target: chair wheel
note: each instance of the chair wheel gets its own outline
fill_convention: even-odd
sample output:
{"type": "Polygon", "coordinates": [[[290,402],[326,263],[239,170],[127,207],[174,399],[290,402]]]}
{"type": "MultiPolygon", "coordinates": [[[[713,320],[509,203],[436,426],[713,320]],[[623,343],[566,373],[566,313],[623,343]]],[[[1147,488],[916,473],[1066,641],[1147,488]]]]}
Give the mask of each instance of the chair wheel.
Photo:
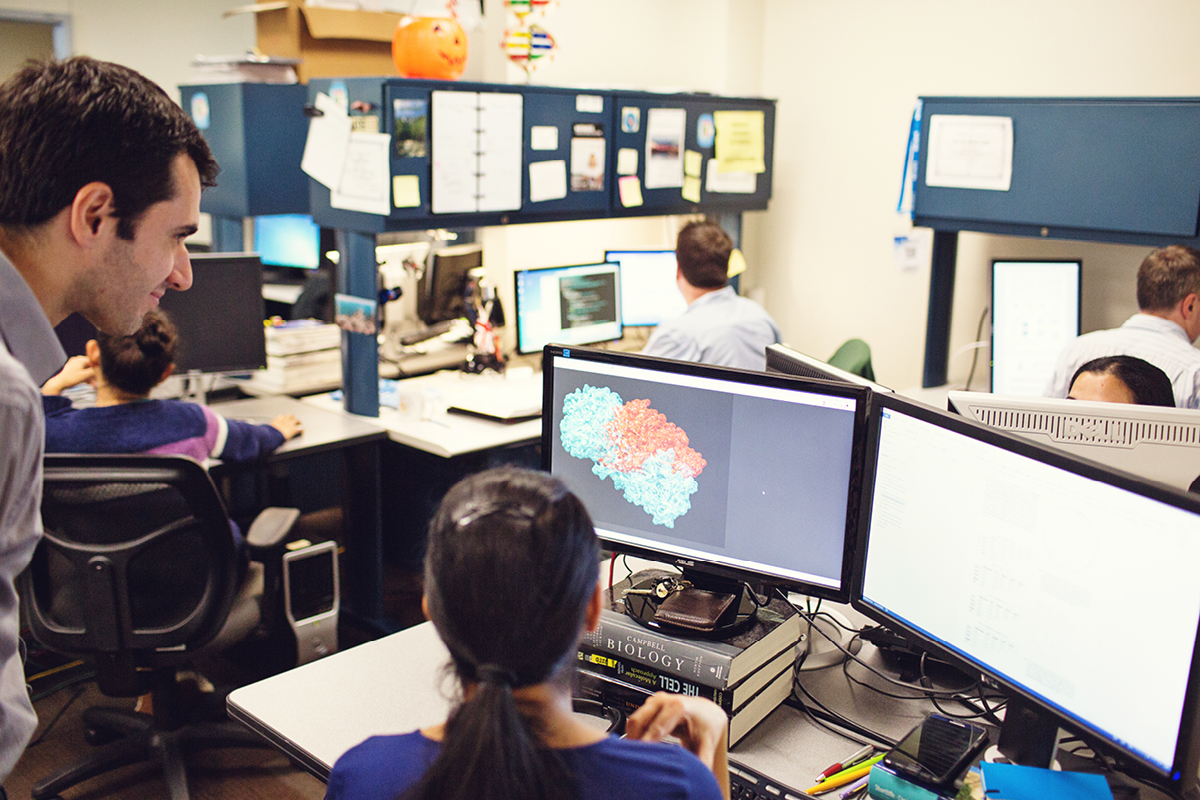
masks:
{"type": "Polygon", "coordinates": [[[85,728],[84,735],[85,741],[92,746],[101,746],[120,738],[120,734],[107,729],[92,727],[90,726],[85,728]]]}

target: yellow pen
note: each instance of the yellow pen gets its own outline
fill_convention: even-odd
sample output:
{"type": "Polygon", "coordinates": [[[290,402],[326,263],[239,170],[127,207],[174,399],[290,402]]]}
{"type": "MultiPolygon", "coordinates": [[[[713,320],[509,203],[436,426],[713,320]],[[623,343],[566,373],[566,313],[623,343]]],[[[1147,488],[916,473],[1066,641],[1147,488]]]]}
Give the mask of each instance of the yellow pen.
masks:
{"type": "Polygon", "coordinates": [[[805,794],[814,795],[840,787],[853,782],[867,775],[873,766],[883,758],[882,754],[835,774],[807,789],[805,794]]]}

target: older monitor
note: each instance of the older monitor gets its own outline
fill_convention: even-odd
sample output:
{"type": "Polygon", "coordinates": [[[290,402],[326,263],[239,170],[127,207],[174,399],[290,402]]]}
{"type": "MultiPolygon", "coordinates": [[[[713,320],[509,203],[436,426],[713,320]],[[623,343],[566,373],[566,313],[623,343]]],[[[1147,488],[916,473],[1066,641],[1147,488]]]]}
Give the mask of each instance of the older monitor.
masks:
{"type": "Polygon", "coordinates": [[[1047,747],[1021,760],[1048,767],[1059,726],[1080,736],[1093,750],[1115,754],[1174,794],[1196,782],[1193,727],[1200,672],[1193,669],[1200,618],[1200,582],[1194,577],[1200,558],[1200,497],[1135,479],[894,395],[876,395],[872,405],[859,546],[863,568],[853,602],[858,609],[1008,694],[1006,721],[1026,724],[1022,742],[1043,740],[1047,747]]]}
{"type": "Polygon", "coordinates": [[[1146,479],[1159,481],[1186,490],[1200,474],[1200,411],[1153,406],[999,395],[979,392],[951,391],[949,395],[950,409],[979,422],[1146,479]]]}
{"type": "Polygon", "coordinates": [[[184,292],[169,291],[161,298],[160,305],[178,328],[179,349],[176,361],[176,373],[195,371],[210,373],[242,372],[264,368],[266,364],[262,264],[257,254],[250,253],[212,253],[191,255],[193,283],[191,288],[184,292]]]}
{"type": "Polygon", "coordinates": [[[1063,347],[1080,334],[1080,301],[1081,261],[1049,261],[997,260],[992,262],[991,390],[996,393],[1041,396],[1050,380],[1057,357],[1063,347]]]}
{"type": "Polygon", "coordinates": [[[620,267],[614,263],[591,264],[523,270],[515,272],[515,287],[518,353],[526,354],[540,352],[544,346],[552,343],[582,345],[618,340],[622,337],[620,267]]]}
{"type": "Polygon", "coordinates": [[[677,564],[696,585],[732,578],[846,601],[848,597],[852,538],[855,528],[865,415],[870,392],[864,388],[595,349],[549,346],[544,354],[543,466],[564,481],[586,504],[606,547],[677,564]]]}

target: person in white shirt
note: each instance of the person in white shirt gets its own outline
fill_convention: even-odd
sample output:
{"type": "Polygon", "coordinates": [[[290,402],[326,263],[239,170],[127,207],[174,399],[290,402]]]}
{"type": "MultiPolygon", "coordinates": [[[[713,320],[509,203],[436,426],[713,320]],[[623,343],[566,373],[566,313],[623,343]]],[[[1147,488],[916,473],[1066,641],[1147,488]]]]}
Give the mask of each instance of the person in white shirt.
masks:
{"type": "Polygon", "coordinates": [[[1051,379],[1045,391],[1045,396],[1063,398],[1068,395],[1072,379],[1081,365],[1096,358],[1121,355],[1136,356],[1162,369],[1171,381],[1176,407],[1200,409],[1200,350],[1191,344],[1200,334],[1200,251],[1184,245],[1172,245],[1151,251],[1140,266],[1137,277],[1137,300],[1140,311],[1118,328],[1096,331],[1078,337],[1061,352],[1051,379]]]}
{"type": "Polygon", "coordinates": [[[780,330],[768,313],[754,301],[741,297],[727,284],[729,260],[733,247],[729,237],[716,223],[695,221],[686,225],[678,235],[676,248],[677,270],[676,282],[688,305],[683,315],[656,327],[642,353],[680,360],[757,370],[765,369],[765,347],[781,341],[780,330]]]}

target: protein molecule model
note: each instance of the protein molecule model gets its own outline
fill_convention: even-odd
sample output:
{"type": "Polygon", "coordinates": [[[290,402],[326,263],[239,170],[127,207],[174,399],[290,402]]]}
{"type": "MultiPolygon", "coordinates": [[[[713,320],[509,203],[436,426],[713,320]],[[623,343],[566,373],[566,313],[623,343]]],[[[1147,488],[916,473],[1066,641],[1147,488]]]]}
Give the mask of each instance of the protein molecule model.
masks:
{"type": "Polygon", "coordinates": [[[637,399],[626,402],[611,389],[586,385],[564,397],[560,437],[563,447],[571,456],[593,461],[592,472],[602,479],[611,478],[616,489],[623,491],[626,501],[639,506],[652,516],[653,523],[674,529],[674,521],[691,509],[690,497],[699,489],[697,480],[707,463],[700,453],[690,447],[687,434],[660,412],[650,407],[650,399],[637,399]]]}

